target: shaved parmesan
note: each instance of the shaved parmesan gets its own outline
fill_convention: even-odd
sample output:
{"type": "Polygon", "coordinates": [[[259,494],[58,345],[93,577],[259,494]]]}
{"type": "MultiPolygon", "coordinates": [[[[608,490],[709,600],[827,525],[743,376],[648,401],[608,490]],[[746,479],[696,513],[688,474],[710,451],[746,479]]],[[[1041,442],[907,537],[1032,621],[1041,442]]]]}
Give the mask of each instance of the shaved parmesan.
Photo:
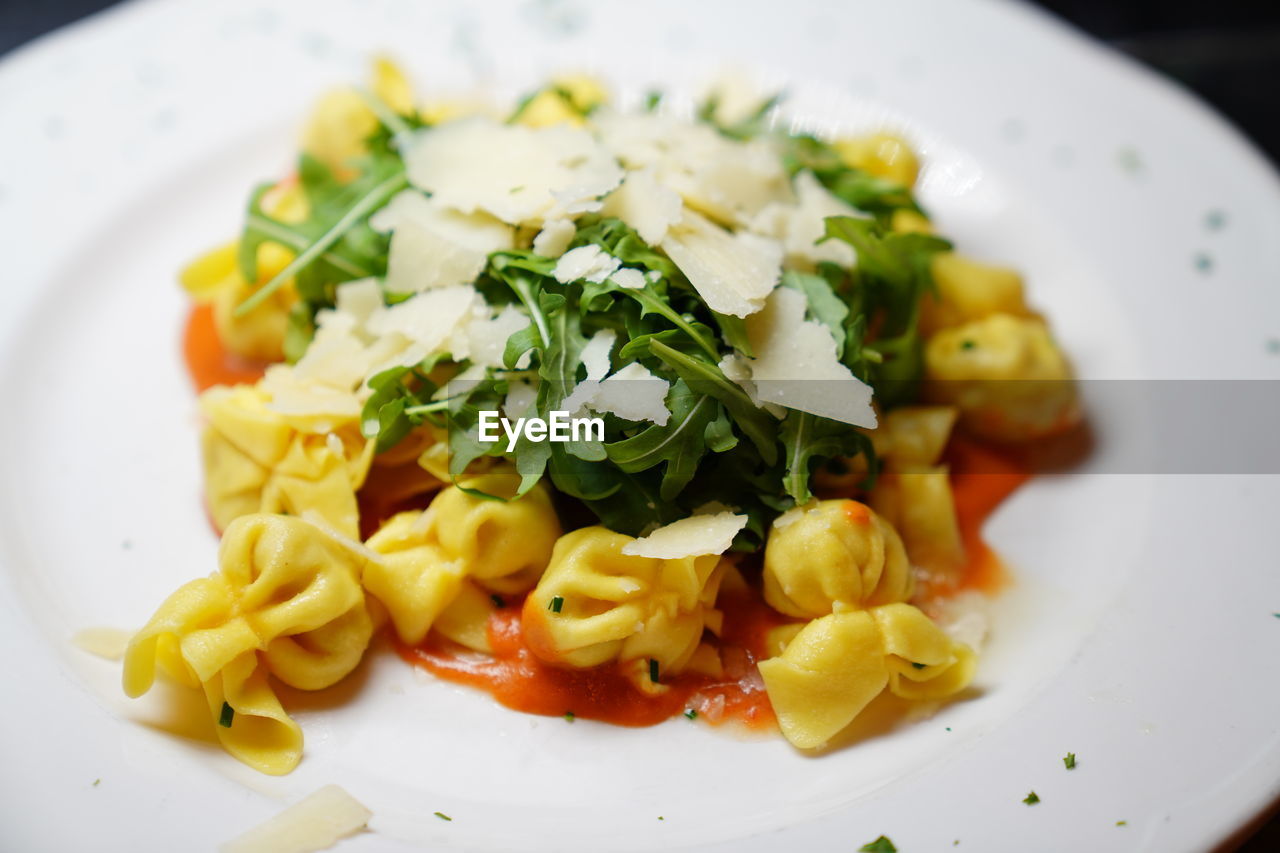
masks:
{"type": "Polygon", "coordinates": [[[220,853],[310,853],[331,847],[338,841],[363,829],[373,815],[369,810],[337,785],[327,785],[263,823],[221,846],[220,853]]]}
{"type": "Polygon", "coordinates": [[[121,629],[102,627],[84,629],[76,633],[72,639],[73,643],[81,650],[108,660],[118,660],[122,659],[133,633],[121,629]]]}
{"type": "Polygon", "coordinates": [[[694,515],[659,528],[646,536],[627,543],[621,549],[623,554],[660,559],[679,559],[685,557],[724,553],[731,545],[735,536],[744,529],[748,521],[748,515],[729,512],[711,514],[694,515]]]}
{"type": "Polygon", "coordinates": [[[476,116],[419,131],[404,153],[407,175],[414,186],[431,193],[437,202],[466,214],[482,210],[509,224],[535,223],[584,209],[619,185],[623,174],[612,155],[586,131],[562,125],[540,128],[504,124],[489,118],[476,116]]]}
{"type": "Polygon", "coordinates": [[[570,219],[554,219],[545,223],[542,229],[533,240],[532,249],[536,254],[549,258],[557,258],[563,255],[576,233],[576,227],[570,219]]]}
{"type": "Polygon", "coordinates": [[[785,250],[788,262],[794,266],[811,269],[820,261],[829,261],[848,268],[855,264],[855,256],[851,246],[836,239],[818,243],[825,233],[825,218],[831,216],[862,216],[855,209],[829,192],[808,170],[799,173],[795,179],[797,202],[792,204],[774,202],[766,206],[753,219],[749,227],[757,233],[780,240],[785,250]]]}
{"type": "Polygon", "coordinates": [[[388,261],[387,288],[391,293],[412,293],[473,282],[484,268],[486,261],[484,253],[452,243],[435,232],[411,222],[399,226],[391,239],[388,261]]]}
{"type": "Polygon", "coordinates": [[[362,327],[374,313],[383,308],[384,304],[381,285],[375,277],[346,282],[338,285],[336,289],[336,313],[352,316],[357,327],[362,327]]]}
{"type": "Polygon", "coordinates": [[[672,228],[661,246],[685,275],[710,308],[720,313],[744,317],[759,311],[781,276],[782,249],[775,241],[749,233],[730,233],[691,211],[686,211],[680,224],[672,228]]]}
{"type": "Polygon", "coordinates": [[[804,319],[807,303],[803,294],[790,288],[777,288],[768,298],[764,310],[746,319],[746,332],[756,357],[750,360],[751,376],[759,400],[862,427],[873,428],[877,418],[871,405],[872,389],[855,377],[837,357],[835,342],[824,324],[804,319]]]}
{"type": "Polygon", "coordinates": [[[467,285],[455,285],[427,291],[377,313],[367,323],[367,330],[374,335],[399,334],[426,349],[428,353],[436,350],[468,315],[478,296],[473,288],[467,285]]]}
{"type": "Polygon", "coordinates": [[[580,359],[587,372],[586,379],[576,385],[564,399],[561,409],[575,415],[590,405],[598,391],[600,384],[611,368],[610,355],[617,333],[611,329],[602,329],[597,331],[580,352],[580,359]]]}
{"type": "Polygon", "coordinates": [[[566,284],[580,279],[599,284],[611,276],[620,266],[619,260],[604,252],[596,245],[587,245],[572,250],[562,255],[551,273],[560,283],[566,284]]]}
{"type": "Polygon", "coordinates": [[[612,282],[620,287],[628,289],[640,289],[644,288],[647,282],[644,274],[639,270],[631,268],[623,268],[616,271],[610,278],[612,282]]]}
{"type": "Polygon", "coordinates": [[[505,305],[497,314],[492,314],[489,307],[482,304],[474,307],[471,319],[453,333],[449,345],[450,354],[455,361],[469,360],[473,363],[481,366],[499,368],[504,366],[503,356],[506,344],[511,335],[528,326],[530,318],[512,304],[505,305]]]}
{"type": "Polygon", "coordinates": [[[680,195],[660,184],[652,167],[628,173],[620,186],[604,200],[603,215],[616,217],[635,230],[644,242],[655,245],[661,242],[670,226],[680,221],[682,214],[682,205],[680,195]]]}
{"type": "Polygon", "coordinates": [[[656,376],[637,361],[627,365],[600,383],[590,401],[591,408],[598,412],[609,412],[627,420],[650,421],[661,426],[666,424],[671,414],[664,401],[671,383],[656,376]]]}
{"type": "Polygon", "coordinates": [[[393,231],[403,224],[412,223],[432,231],[449,242],[485,253],[514,248],[514,228],[485,213],[464,213],[449,207],[436,198],[430,198],[415,190],[404,190],[391,199],[389,203],[370,217],[369,223],[375,230],[393,231]]]}
{"type": "Polygon", "coordinates": [[[508,418],[516,418],[526,415],[536,402],[537,390],[533,384],[522,379],[510,382],[508,392],[504,400],[503,409],[508,418]]]}

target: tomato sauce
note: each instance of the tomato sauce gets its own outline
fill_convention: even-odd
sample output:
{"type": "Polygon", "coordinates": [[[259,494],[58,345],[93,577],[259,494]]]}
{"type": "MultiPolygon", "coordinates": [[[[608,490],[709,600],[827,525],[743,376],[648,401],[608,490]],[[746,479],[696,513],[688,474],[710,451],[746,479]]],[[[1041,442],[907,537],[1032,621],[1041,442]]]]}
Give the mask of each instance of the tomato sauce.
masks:
{"type": "Polygon", "coordinates": [[[194,306],[188,318],[183,339],[183,353],[188,372],[198,393],[214,385],[252,384],[262,377],[268,364],[242,357],[231,352],[224,347],[217,332],[212,306],[208,304],[194,306]]]}

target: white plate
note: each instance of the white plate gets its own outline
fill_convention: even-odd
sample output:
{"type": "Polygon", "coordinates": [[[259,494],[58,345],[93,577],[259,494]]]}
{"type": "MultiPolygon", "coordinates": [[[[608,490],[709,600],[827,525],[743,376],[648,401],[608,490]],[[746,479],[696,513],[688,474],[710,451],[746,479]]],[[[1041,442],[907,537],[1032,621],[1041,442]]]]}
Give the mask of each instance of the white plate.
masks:
{"type": "Polygon", "coordinates": [[[297,702],[308,751],[298,771],[282,779],[258,776],[206,743],[169,734],[155,698],[131,703],[118,693],[118,668],[74,650],[68,638],[82,626],[136,627],[177,584],[212,570],[215,544],[201,512],[194,407],[177,351],[184,306],[173,272],[196,251],[234,235],[249,185],[288,168],[294,126],[324,86],[359,78],[372,51],[398,55],[433,92],[485,86],[516,93],[562,67],[595,69],[633,95],[655,82],[683,91],[727,63],[792,91],[794,114],[825,130],[895,124],[919,144],[927,160],[922,197],[966,251],[1018,264],[1084,375],[1093,378],[1276,378],[1280,373],[1280,194],[1273,171],[1231,130],[1186,95],[1022,6],[988,2],[591,3],[249,2],[131,2],[21,50],[0,65],[5,164],[0,176],[0,232],[5,235],[0,375],[0,643],[7,653],[0,745],[0,847],[25,850],[208,849],[325,783],[339,782],[375,811],[372,829],[341,849],[598,849],[852,850],[884,832],[904,851],[970,849],[1204,850],[1278,796],[1280,689],[1273,666],[1280,633],[1280,574],[1274,571],[1277,477],[1103,475],[1109,441],[1136,427],[1095,410],[1103,450],[1080,474],[1034,482],[993,518],[988,536],[1016,568],[1018,585],[1002,599],[977,698],[821,758],[803,758],[778,739],[741,740],[679,719],[652,729],[630,730],[508,713],[485,696],[429,679],[384,653],[329,695],[297,702]]]}

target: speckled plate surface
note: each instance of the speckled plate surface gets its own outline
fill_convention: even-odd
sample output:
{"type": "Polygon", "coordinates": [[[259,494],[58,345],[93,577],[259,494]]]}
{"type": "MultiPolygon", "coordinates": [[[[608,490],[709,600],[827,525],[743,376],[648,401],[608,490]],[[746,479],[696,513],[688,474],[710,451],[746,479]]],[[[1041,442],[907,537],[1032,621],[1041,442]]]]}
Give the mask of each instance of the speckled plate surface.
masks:
{"type": "Polygon", "coordinates": [[[233,235],[251,182],[288,169],[297,123],[324,86],[359,78],[370,55],[382,50],[404,61],[427,92],[528,90],[553,69],[592,69],[613,82],[625,99],[655,84],[687,93],[715,69],[736,66],[792,93],[790,119],[826,131],[893,125],[918,144],[927,162],[921,197],[966,252],[1017,264],[1086,378],[1278,378],[1280,370],[1280,193],[1274,172],[1245,142],[1195,100],[1028,9],[1002,2],[758,3],[419,2],[380,0],[132,2],[18,51],[0,64],[5,163],[0,173],[0,229],[6,245],[0,316],[0,643],[6,651],[0,785],[0,847],[16,850],[207,850],[325,783],[340,783],[375,811],[370,830],[339,849],[598,850],[602,849],[843,850],[887,834],[901,850],[1202,850],[1227,837],[1280,793],[1280,683],[1274,679],[1280,604],[1273,517],[1280,498],[1277,477],[1111,474],[1107,439],[1135,428],[1094,407],[1101,451],[1075,474],[1036,481],[996,514],[987,534],[1015,568],[1017,583],[1000,601],[976,696],[911,725],[867,731],[856,745],[815,759],[800,756],[779,739],[740,739],[679,719],[645,731],[518,715],[475,693],[431,680],[382,653],[332,692],[286,698],[306,732],[307,755],[294,775],[259,777],[208,743],[209,732],[165,712],[161,696],[132,703],[118,693],[118,666],[83,655],[68,640],[82,626],[136,627],[177,584],[212,570],[216,545],[200,509],[195,411],[177,351],[184,304],[173,273],[192,253],[233,235]]]}

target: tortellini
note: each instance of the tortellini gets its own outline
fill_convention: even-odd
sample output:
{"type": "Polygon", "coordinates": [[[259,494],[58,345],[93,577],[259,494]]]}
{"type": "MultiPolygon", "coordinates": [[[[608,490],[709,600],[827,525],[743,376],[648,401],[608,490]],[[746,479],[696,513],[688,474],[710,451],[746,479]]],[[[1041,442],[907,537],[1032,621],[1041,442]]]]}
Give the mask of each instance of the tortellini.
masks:
{"type": "Polygon", "coordinates": [[[937,330],[979,320],[998,313],[1022,316],[1030,314],[1025,301],[1022,277],[1014,269],[982,263],[951,252],[935,254],[931,263],[931,273],[937,289],[937,298],[927,294],[921,304],[921,328],[927,335],[937,330]]]}
{"type": "Polygon", "coordinates": [[[848,725],[886,686],[896,695],[908,699],[941,699],[956,694],[970,683],[976,666],[976,656],[968,647],[954,642],[916,607],[903,603],[893,603],[866,610],[850,610],[837,605],[836,611],[810,622],[789,640],[781,654],[760,662],[759,670],[783,734],[796,748],[809,749],[823,746],[848,725]]]}
{"type": "MultiPolygon", "coordinates": [[[[516,594],[532,588],[546,567],[561,529],[546,487],[539,485],[520,498],[505,500],[479,497],[454,485],[442,490],[426,510],[397,514],[366,542],[385,559],[369,566],[364,577],[365,587],[384,604],[400,639],[407,644],[419,644],[443,612],[459,597],[468,578],[489,592],[516,594]]],[[[511,471],[497,471],[468,479],[463,484],[467,489],[512,499],[519,479],[511,471]]]]}
{"type": "Polygon", "coordinates": [[[912,563],[935,572],[948,573],[959,569],[964,564],[965,552],[958,522],[948,469],[944,465],[896,472],[886,472],[879,477],[869,499],[873,508],[899,532],[912,563]]]}
{"type": "Polygon", "coordinates": [[[927,393],[936,401],[956,406],[960,411],[962,424],[974,434],[1003,441],[1021,441],[1058,433],[1075,425],[1081,417],[1070,367],[1042,320],[997,312],[983,319],[942,330],[928,340],[925,352],[927,393]]]}
{"type": "Polygon", "coordinates": [[[834,145],[846,165],[909,188],[914,185],[919,173],[919,160],[908,144],[896,135],[880,133],[837,141],[834,145]]]}
{"type": "Polygon", "coordinates": [[[866,505],[852,500],[826,500],[792,510],[777,521],[767,542],[764,563],[764,594],[767,604],[784,614],[800,618],[815,618],[829,614],[836,603],[860,608],[908,600],[914,588],[914,577],[902,542],[894,528],[866,505]]]}
{"type": "Polygon", "coordinates": [[[350,421],[330,430],[326,424],[313,424],[281,415],[269,407],[269,395],[259,387],[242,385],[233,387],[215,386],[200,397],[200,408],[207,421],[202,437],[206,501],[211,516],[218,529],[225,529],[236,517],[257,512],[282,512],[297,516],[312,510],[342,534],[354,538],[359,536],[359,516],[355,493],[364,480],[375,448],[360,435],[358,424],[350,421]]]}
{"type": "Polygon", "coordinates": [[[293,687],[312,691],[333,685],[355,669],[368,645],[374,628],[359,580],[368,559],[363,548],[311,522],[293,517],[255,513],[235,520],[222,537],[217,574],[188,583],[171,595],[129,644],[124,661],[124,692],[136,698],[151,688],[157,667],[182,684],[203,689],[221,742],[233,756],[264,773],[281,774],[291,771],[301,757],[302,735],[296,723],[285,713],[268,680],[268,673],[293,687]]]}
{"type": "Polygon", "coordinates": [[[575,668],[589,668],[615,660],[641,691],[658,692],[665,688],[650,677],[655,665],[659,676],[678,673],[694,658],[705,628],[719,629],[721,614],[713,608],[721,576],[719,555],[711,554],[671,559],[625,555],[622,548],[634,539],[597,525],[568,533],[557,542],[545,575],[525,601],[523,620],[525,640],[531,650],[545,662],[575,668]]]}

